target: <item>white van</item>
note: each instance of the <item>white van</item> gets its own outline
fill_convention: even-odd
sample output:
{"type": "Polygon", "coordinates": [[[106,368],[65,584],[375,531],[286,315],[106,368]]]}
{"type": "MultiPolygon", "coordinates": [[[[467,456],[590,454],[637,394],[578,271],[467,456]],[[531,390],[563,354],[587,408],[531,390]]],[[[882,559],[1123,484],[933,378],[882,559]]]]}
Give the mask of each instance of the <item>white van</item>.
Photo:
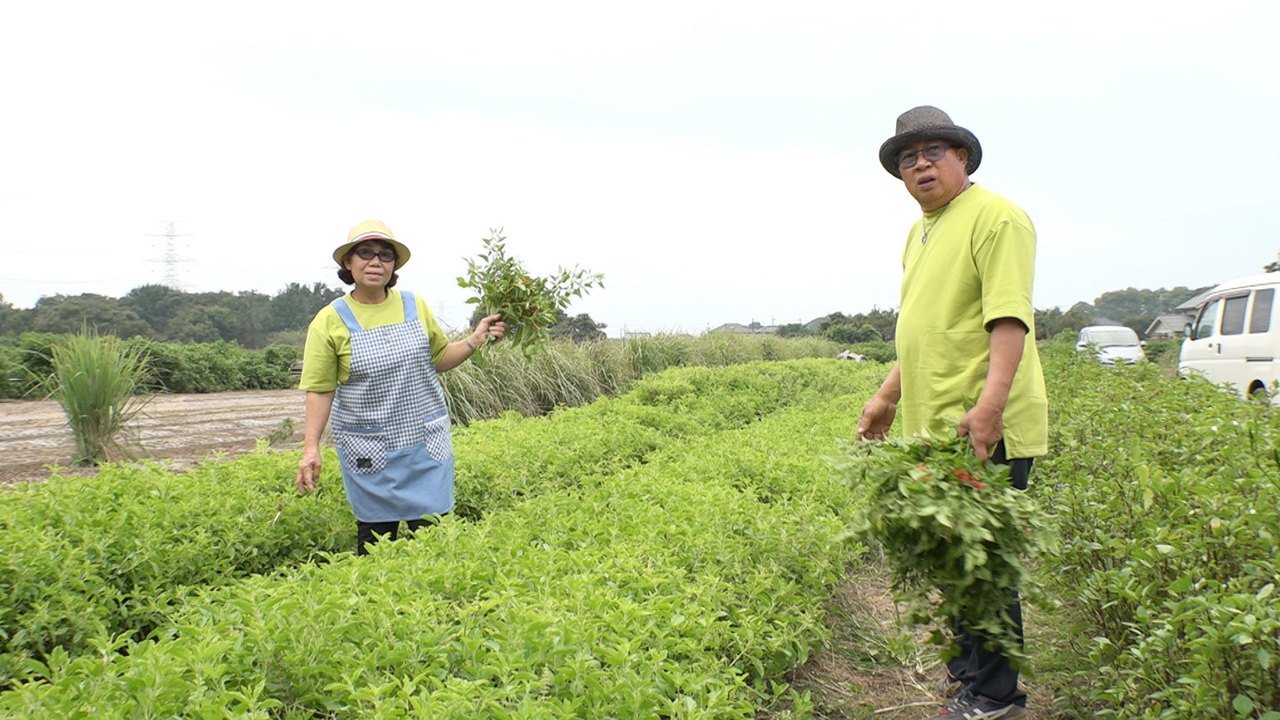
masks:
{"type": "Polygon", "coordinates": [[[1195,321],[1189,326],[1180,351],[1179,374],[1198,373],[1217,384],[1229,384],[1244,396],[1270,397],[1273,403],[1280,404],[1280,393],[1275,392],[1280,376],[1280,319],[1276,314],[1276,297],[1280,284],[1280,272],[1243,277],[1221,284],[1208,293],[1199,307],[1195,321]]]}
{"type": "Polygon", "coordinates": [[[1103,365],[1132,364],[1145,359],[1144,344],[1133,329],[1126,326],[1112,325],[1096,325],[1082,328],[1079,333],[1076,346],[1078,351],[1093,353],[1095,358],[1103,365]]]}

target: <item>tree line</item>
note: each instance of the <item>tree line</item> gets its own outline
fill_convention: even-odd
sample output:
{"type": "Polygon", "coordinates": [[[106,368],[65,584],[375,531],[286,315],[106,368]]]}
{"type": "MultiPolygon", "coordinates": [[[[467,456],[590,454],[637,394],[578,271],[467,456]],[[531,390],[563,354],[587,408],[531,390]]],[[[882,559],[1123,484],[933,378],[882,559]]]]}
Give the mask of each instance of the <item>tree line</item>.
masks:
{"type": "Polygon", "coordinates": [[[318,282],[310,286],[292,283],[273,295],[255,292],[221,292],[189,293],[159,284],[141,285],[119,299],[96,294],[43,296],[31,309],[15,308],[0,295],[0,336],[28,333],[74,334],[89,326],[99,333],[125,339],[139,337],[160,341],[196,343],[233,342],[245,348],[258,349],[280,341],[300,346],[304,331],[317,311],[345,292],[318,282]]]}
{"type": "MultiPolygon", "coordinates": [[[[300,347],[305,329],[317,311],[346,291],[317,282],[309,286],[293,282],[272,296],[256,292],[225,292],[189,293],[158,284],[142,285],[119,299],[93,294],[45,296],[29,309],[15,308],[0,295],[0,335],[15,335],[27,332],[73,334],[88,326],[98,332],[124,338],[139,336],[158,341],[200,343],[233,342],[251,350],[282,342],[300,347]]],[[[1064,311],[1056,307],[1035,312],[1037,340],[1052,337],[1065,331],[1074,332],[1103,318],[1132,328],[1142,336],[1158,315],[1166,314],[1206,288],[1176,288],[1151,290],[1129,288],[1105,293],[1090,303],[1081,302],[1064,311]]],[[[846,344],[893,342],[898,311],[873,307],[870,311],[851,314],[836,311],[822,318],[817,325],[790,324],[779,327],[781,337],[818,336],[846,344]]],[[[552,336],[581,341],[604,338],[605,325],[584,314],[568,316],[561,312],[551,330],[552,336]]]]}
{"type": "MultiPolygon", "coordinates": [[[[1173,313],[1174,309],[1210,287],[1194,289],[1180,286],[1170,289],[1127,289],[1103,293],[1091,303],[1079,302],[1064,311],[1057,307],[1035,310],[1036,339],[1042,340],[1054,337],[1064,332],[1075,333],[1085,326],[1103,323],[1116,323],[1129,327],[1142,336],[1158,316],[1173,313]]],[[[894,341],[897,318],[897,310],[874,307],[868,312],[852,314],[836,312],[821,318],[816,326],[796,323],[780,326],[778,334],[785,337],[821,336],[843,344],[861,344],[894,341]]]]}

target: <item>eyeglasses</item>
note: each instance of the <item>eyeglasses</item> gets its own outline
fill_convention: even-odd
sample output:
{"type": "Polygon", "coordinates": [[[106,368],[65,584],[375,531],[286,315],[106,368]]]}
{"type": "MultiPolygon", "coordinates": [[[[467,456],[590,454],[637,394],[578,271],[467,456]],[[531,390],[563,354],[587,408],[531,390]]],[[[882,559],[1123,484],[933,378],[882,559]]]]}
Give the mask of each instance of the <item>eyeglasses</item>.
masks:
{"type": "Polygon", "coordinates": [[[937,162],[943,158],[947,150],[955,146],[939,144],[934,144],[919,150],[909,151],[904,152],[899,155],[897,160],[899,169],[905,170],[914,167],[918,161],[917,155],[923,155],[926,160],[930,162],[937,162]]]}
{"type": "Polygon", "coordinates": [[[396,255],[394,251],[389,249],[376,250],[369,247],[359,247],[353,253],[365,261],[369,261],[376,257],[385,263],[392,263],[396,261],[396,255]]]}

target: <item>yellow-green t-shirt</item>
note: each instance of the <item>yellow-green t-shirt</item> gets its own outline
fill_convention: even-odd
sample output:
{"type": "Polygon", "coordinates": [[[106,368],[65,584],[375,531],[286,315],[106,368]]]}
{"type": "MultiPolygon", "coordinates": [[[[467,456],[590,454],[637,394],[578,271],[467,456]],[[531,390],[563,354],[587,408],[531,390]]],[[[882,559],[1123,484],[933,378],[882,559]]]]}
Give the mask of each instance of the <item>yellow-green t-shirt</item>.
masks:
{"type": "Polygon", "coordinates": [[[1006,453],[1009,458],[1036,457],[1047,453],[1047,395],[1036,345],[1032,297],[1036,236],[1031,221],[1022,210],[1004,198],[974,184],[941,209],[927,214],[911,228],[903,256],[904,273],[896,338],[902,392],[898,408],[906,435],[954,436],[956,423],[976,404],[985,385],[990,355],[988,325],[999,318],[1016,318],[1028,328],[1022,359],[1016,372],[1003,418],[1006,453]]]}
{"type": "MultiPolygon", "coordinates": [[[[303,356],[303,368],[299,385],[300,389],[313,392],[329,392],[348,379],[351,359],[350,331],[331,304],[319,311],[309,326],[303,356]]],[[[389,289],[386,300],[376,305],[358,303],[348,294],[346,301],[362,328],[369,329],[404,322],[405,317],[402,294],[397,289],[389,289]]],[[[420,321],[429,339],[433,363],[438,363],[450,340],[422,298],[415,293],[414,297],[420,321]]]]}

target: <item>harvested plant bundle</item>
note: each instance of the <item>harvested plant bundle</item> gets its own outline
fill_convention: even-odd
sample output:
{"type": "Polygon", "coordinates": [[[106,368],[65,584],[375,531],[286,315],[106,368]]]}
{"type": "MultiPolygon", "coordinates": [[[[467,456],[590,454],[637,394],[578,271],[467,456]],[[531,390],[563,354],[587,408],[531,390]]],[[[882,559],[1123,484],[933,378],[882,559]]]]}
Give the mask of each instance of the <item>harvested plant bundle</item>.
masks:
{"type": "Polygon", "coordinates": [[[506,337],[514,347],[522,348],[527,357],[541,348],[549,338],[548,329],[575,297],[581,297],[593,287],[603,287],[603,275],[578,269],[568,270],[561,268],[551,277],[537,277],[527,272],[521,262],[506,253],[505,239],[500,230],[491,230],[491,236],[483,240],[485,250],[474,259],[467,259],[467,276],[456,279],[460,287],[469,288],[476,294],[465,301],[478,306],[482,315],[500,314],[507,325],[506,337]]]}
{"type": "Polygon", "coordinates": [[[894,589],[910,606],[914,624],[934,623],[933,642],[947,647],[943,657],[950,657],[955,650],[942,628],[952,628],[954,619],[998,645],[1005,655],[1019,662],[1024,659],[1021,644],[1005,611],[1011,590],[1025,591],[1030,578],[1025,564],[1050,547],[1046,518],[1030,497],[1010,485],[1008,466],[980,462],[973,454],[967,438],[861,443],[851,447],[840,467],[849,481],[864,488],[866,495],[854,531],[865,543],[882,546],[894,589]]]}

